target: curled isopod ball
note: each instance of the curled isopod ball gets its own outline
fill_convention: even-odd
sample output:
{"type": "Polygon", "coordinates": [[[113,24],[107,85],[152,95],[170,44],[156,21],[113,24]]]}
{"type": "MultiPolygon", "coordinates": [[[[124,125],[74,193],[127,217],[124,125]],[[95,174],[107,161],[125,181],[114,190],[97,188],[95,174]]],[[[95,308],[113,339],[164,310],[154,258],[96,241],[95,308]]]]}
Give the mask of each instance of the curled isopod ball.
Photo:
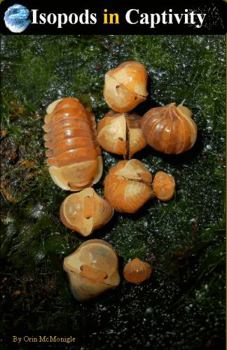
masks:
{"type": "Polygon", "coordinates": [[[167,173],[162,171],[159,171],[155,174],[154,179],[152,185],[154,193],[154,194],[159,200],[163,201],[167,201],[171,199],[174,195],[175,191],[175,181],[173,176],[167,173]]]}
{"type": "Polygon", "coordinates": [[[71,290],[75,298],[79,301],[84,301],[95,297],[109,289],[116,288],[120,282],[120,278],[118,270],[118,258],[116,253],[111,245],[103,240],[96,239],[90,240],[80,245],[78,249],[64,259],[63,267],[67,274],[69,279],[71,290]]]}
{"type": "Polygon", "coordinates": [[[96,125],[94,115],[85,108],[78,99],[69,97],[55,101],[48,106],[45,118],[45,124],[43,128],[45,132],[44,138],[45,142],[47,161],[49,168],[49,172],[54,182],[61,188],[65,190],[75,191],[79,191],[84,188],[88,187],[98,182],[102,174],[103,169],[102,164],[101,150],[97,143],[96,136],[96,125]]]}
{"type": "Polygon", "coordinates": [[[111,109],[117,112],[128,112],[135,108],[139,104],[144,101],[145,101],[148,94],[146,87],[147,87],[147,72],[143,64],[136,61],[128,61],[121,64],[117,67],[107,72],[105,76],[104,93],[104,97],[106,102],[111,109]]]}
{"type": "Polygon", "coordinates": [[[145,136],[147,143],[156,150],[168,154],[179,154],[184,152],[192,148],[195,143],[197,136],[197,127],[195,123],[192,118],[192,112],[186,107],[182,105],[176,106],[176,103],[171,103],[165,106],[150,109],[142,118],[141,122],[141,126],[145,136]]]}
{"type": "Polygon", "coordinates": [[[109,222],[113,215],[114,211],[109,202],[97,194],[93,188],[86,188],[80,192],[74,193],[66,197],[61,205],[60,212],[60,217],[63,224],[67,227],[79,233],[84,236],[89,236],[93,231],[102,227],[109,222]]]}
{"type": "Polygon", "coordinates": [[[130,213],[134,213],[140,209],[153,195],[153,192],[151,186],[152,178],[151,174],[144,164],[140,160],[132,159],[128,161],[121,161],[111,168],[104,181],[104,195],[105,197],[116,211],[121,212],[130,213]]]}
{"type": "Polygon", "coordinates": [[[115,113],[110,111],[102,118],[98,124],[97,133],[97,140],[100,146],[108,152],[116,154],[121,155],[125,158],[130,158],[137,152],[143,149],[146,145],[146,141],[140,126],[140,118],[137,114],[115,113]]]}
{"type": "Polygon", "coordinates": [[[149,263],[141,261],[140,259],[136,258],[127,263],[124,268],[123,273],[125,279],[129,282],[135,284],[139,284],[150,278],[152,271],[151,265],[149,263]]]}

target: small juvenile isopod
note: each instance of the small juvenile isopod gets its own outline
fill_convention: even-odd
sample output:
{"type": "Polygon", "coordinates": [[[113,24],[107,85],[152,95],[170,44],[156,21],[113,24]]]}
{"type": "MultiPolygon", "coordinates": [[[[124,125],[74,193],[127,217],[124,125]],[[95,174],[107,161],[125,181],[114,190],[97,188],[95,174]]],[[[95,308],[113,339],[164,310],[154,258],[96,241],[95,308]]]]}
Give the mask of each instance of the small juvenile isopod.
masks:
{"type": "Polygon", "coordinates": [[[152,185],[154,193],[154,194],[159,200],[163,201],[167,201],[171,199],[174,195],[175,191],[175,181],[173,176],[169,174],[162,171],[159,171],[155,174],[154,179],[152,185]]]}
{"type": "Polygon", "coordinates": [[[151,265],[149,263],[141,261],[140,259],[136,258],[127,263],[124,268],[123,273],[125,279],[129,282],[135,284],[139,284],[150,278],[152,271],[151,265]]]}

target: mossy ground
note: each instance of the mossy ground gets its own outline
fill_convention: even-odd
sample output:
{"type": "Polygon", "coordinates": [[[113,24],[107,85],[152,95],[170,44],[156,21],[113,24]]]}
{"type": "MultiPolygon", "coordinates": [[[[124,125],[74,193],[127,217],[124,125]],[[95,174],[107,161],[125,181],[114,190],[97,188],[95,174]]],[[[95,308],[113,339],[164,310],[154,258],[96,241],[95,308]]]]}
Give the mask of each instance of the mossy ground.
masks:
{"type": "MultiPolygon", "coordinates": [[[[75,345],[64,345],[65,349],[154,349],[192,350],[197,349],[224,349],[225,285],[224,205],[225,81],[225,36],[40,36],[2,36],[2,85],[1,130],[2,181],[1,244],[0,255],[2,264],[0,289],[2,298],[1,311],[1,331],[2,335],[22,332],[29,334],[45,332],[49,334],[70,334],[76,337],[75,345]],[[192,109],[199,131],[197,143],[191,151],[176,157],[166,156],[147,148],[135,156],[147,164],[153,174],[158,170],[167,170],[176,178],[177,190],[175,198],[167,204],[152,200],[137,214],[132,216],[115,214],[114,219],[103,229],[94,233],[93,237],[104,239],[113,244],[120,257],[120,267],[130,258],[138,257],[151,262],[155,270],[150,281],[140,286],[129,285],[123,279],[119,288],[83,305],[75,301],[69,292],[67,279],[62,270],[62,259],[75,249],[84,239],[66,229],[59,221],[59,205],[67,194],[54,185],[49,176],[45,161],[42,124],[46,106],[55,99],[64,96],[76,96],[94,111],[98,121],[108,109],[102,96],[104,72],[126,60],[137,60],[145,64],[149,72],[149,101],[136,108],[141,115],[150,107],[175,101],[179,103],[185,100],[185,105],[192,109]]],[[[105,164],[104,175],[119,158],[103,152],[105,164]]],[[[95,188],[102,194],[102,180],[95,188]]],[[[43,349],[43,343],[34,347],[43,349]]]]}

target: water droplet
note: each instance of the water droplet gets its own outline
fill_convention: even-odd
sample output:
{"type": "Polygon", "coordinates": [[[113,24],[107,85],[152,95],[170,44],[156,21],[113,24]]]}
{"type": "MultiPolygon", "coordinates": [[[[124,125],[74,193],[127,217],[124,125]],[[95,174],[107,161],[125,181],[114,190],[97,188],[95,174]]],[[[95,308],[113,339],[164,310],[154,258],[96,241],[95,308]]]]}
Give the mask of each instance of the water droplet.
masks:
{"type": "Polygon", "coordinates": [[[146,309],[145,313],[148,314],[152,314],[153,311],[151,307],[150,307],[146,309]]]}
{"type": "Polygon", "coordinates": [[[197,222],[196,218],[192,218],[190,221],[191,224],[192,222],[192,224],[197,222]]]}
{"type": "Polygon", "coordinates": [[[205,146],[205,149],[208,151],[212,150],[212,145],[209,145],[209,144],[205,146]]]}

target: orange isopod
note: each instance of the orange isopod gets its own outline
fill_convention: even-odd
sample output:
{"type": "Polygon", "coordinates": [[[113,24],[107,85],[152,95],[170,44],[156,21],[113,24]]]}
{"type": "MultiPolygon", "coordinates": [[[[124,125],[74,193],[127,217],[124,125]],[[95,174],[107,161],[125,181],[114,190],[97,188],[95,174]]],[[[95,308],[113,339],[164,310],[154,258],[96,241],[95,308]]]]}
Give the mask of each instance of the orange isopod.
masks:
{"type": "Polygon", "coordinates": [[[78,191],[90,186],[98,182],[102,174],[102,158],[100,149],[96,141],[96,125],[94,115],[85,108],[78,99],[70,97],[55,101],[48,106],[45,118],[45,124],[43,128],[45,132],[44,139],[47,150],[46,154],[49,167],[49,172],[54,182],[60,187],[65,190],[78,191]]]}

